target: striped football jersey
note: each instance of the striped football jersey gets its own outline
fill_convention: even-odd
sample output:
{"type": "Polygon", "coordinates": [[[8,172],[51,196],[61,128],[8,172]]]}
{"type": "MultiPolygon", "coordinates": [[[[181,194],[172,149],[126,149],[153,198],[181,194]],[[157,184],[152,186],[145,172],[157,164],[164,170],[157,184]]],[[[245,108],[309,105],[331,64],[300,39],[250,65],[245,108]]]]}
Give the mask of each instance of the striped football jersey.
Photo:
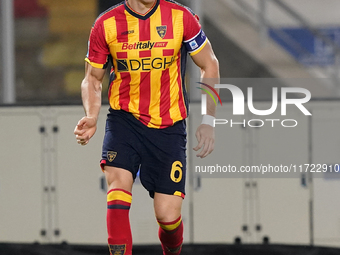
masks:
{"type": "Polygon", "coordinates": [[[152,128],[164,128],[172,125],[176,122],[186,118],[188,114],[188,103],[184,79],[187,53],[193,55],[198,53],[207,44],[207,39],[199,24],[198,17],[189,9],[171,0],[157,0],[154,5],[147,13],[143,14],[136,12],[129,6],[127,0],[109,9],[100,15],[95,22],[91,31],[86,59],[89,64],[97,68],[105,68],[111,61],[113,66],[111,71],[109,91],[109,101],[111,109],[128,111],[144,124],[152,128]]]}

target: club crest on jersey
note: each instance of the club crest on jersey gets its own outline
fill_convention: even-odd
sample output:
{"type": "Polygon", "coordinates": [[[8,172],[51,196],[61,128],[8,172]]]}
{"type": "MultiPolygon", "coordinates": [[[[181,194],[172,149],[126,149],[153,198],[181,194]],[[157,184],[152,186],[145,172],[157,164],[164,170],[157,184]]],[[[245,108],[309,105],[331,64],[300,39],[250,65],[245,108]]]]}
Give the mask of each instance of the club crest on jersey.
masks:
{"type": "Polygon", "coordinates": [[[157,28],[156,26],[157,32],[162,39],[165,37],[167,30],[167,26],[165,25],[163,26],[157,26],[157,28]]]}
{"type": "Polygon", "coordinates": [[[115,158],[117,156],[117,152],[109,151],[107,153],[107,160],[108,158],[109,162],[112,162],[115,158]]]}
{"type": "Polygon", "coordinates": [[[109,245],[110,253],[110,254],[115,255],[124,255],[126,251],[126,245],[124,244],[122,245],[109,245]]]}

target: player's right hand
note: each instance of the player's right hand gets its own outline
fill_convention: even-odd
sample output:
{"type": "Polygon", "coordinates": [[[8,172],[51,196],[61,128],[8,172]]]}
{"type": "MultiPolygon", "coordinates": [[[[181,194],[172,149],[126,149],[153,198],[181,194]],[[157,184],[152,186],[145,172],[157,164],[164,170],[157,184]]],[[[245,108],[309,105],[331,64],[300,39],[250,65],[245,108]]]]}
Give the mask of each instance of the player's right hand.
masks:
{"type": "Polygon", "coordinates": [[[95,133],[97,128],[97,120],[93,117],[83,117],[78,123],[75,128],[74,131],[74,135],[75,133],[78,144],[84,145],[88,144],[89,141],[95,133]]]}

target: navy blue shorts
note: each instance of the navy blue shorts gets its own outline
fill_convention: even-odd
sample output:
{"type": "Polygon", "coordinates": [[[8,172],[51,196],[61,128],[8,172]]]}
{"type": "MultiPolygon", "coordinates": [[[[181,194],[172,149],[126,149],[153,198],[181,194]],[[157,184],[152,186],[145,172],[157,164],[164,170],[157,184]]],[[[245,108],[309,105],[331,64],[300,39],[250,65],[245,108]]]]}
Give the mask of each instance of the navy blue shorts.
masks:
{"type": "Polygon", "coordinates": [[[138,120],[130,113],[120,110],[116,110],[110,109],[106,122],[106,127],[103,145],[101,165],[102,169],[106,165],[125,169],[131,172],[135,180],[138,171],[140,170],[140,179],[143,186],[148,190],[151,197],[153,197],[155,192],[180,196],[184,198],[185,194],[186,164],[186,124],[185,120],[177,122],[172,126],[164,129],[156,129],[147,127],[138,120]]]}

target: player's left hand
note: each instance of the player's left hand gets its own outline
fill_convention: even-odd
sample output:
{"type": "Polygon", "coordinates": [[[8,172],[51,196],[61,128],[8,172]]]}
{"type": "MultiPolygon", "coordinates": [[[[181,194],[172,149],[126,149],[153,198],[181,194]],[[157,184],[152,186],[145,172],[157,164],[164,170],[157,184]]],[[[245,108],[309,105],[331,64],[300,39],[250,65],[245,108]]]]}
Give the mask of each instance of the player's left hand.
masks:
{"type": "Polygon", "coordinates": [[[194,148],[192,148],[196,151],[200,150],[202,147],[202,150],[195,156],[203,158],[210,154],[214,149],[215,135],[214,131],[214,127],[211,126],[206,124],[202,124],[197,128],[196,135],[195,133],[198,143],[198,145],[194,148]]]}

